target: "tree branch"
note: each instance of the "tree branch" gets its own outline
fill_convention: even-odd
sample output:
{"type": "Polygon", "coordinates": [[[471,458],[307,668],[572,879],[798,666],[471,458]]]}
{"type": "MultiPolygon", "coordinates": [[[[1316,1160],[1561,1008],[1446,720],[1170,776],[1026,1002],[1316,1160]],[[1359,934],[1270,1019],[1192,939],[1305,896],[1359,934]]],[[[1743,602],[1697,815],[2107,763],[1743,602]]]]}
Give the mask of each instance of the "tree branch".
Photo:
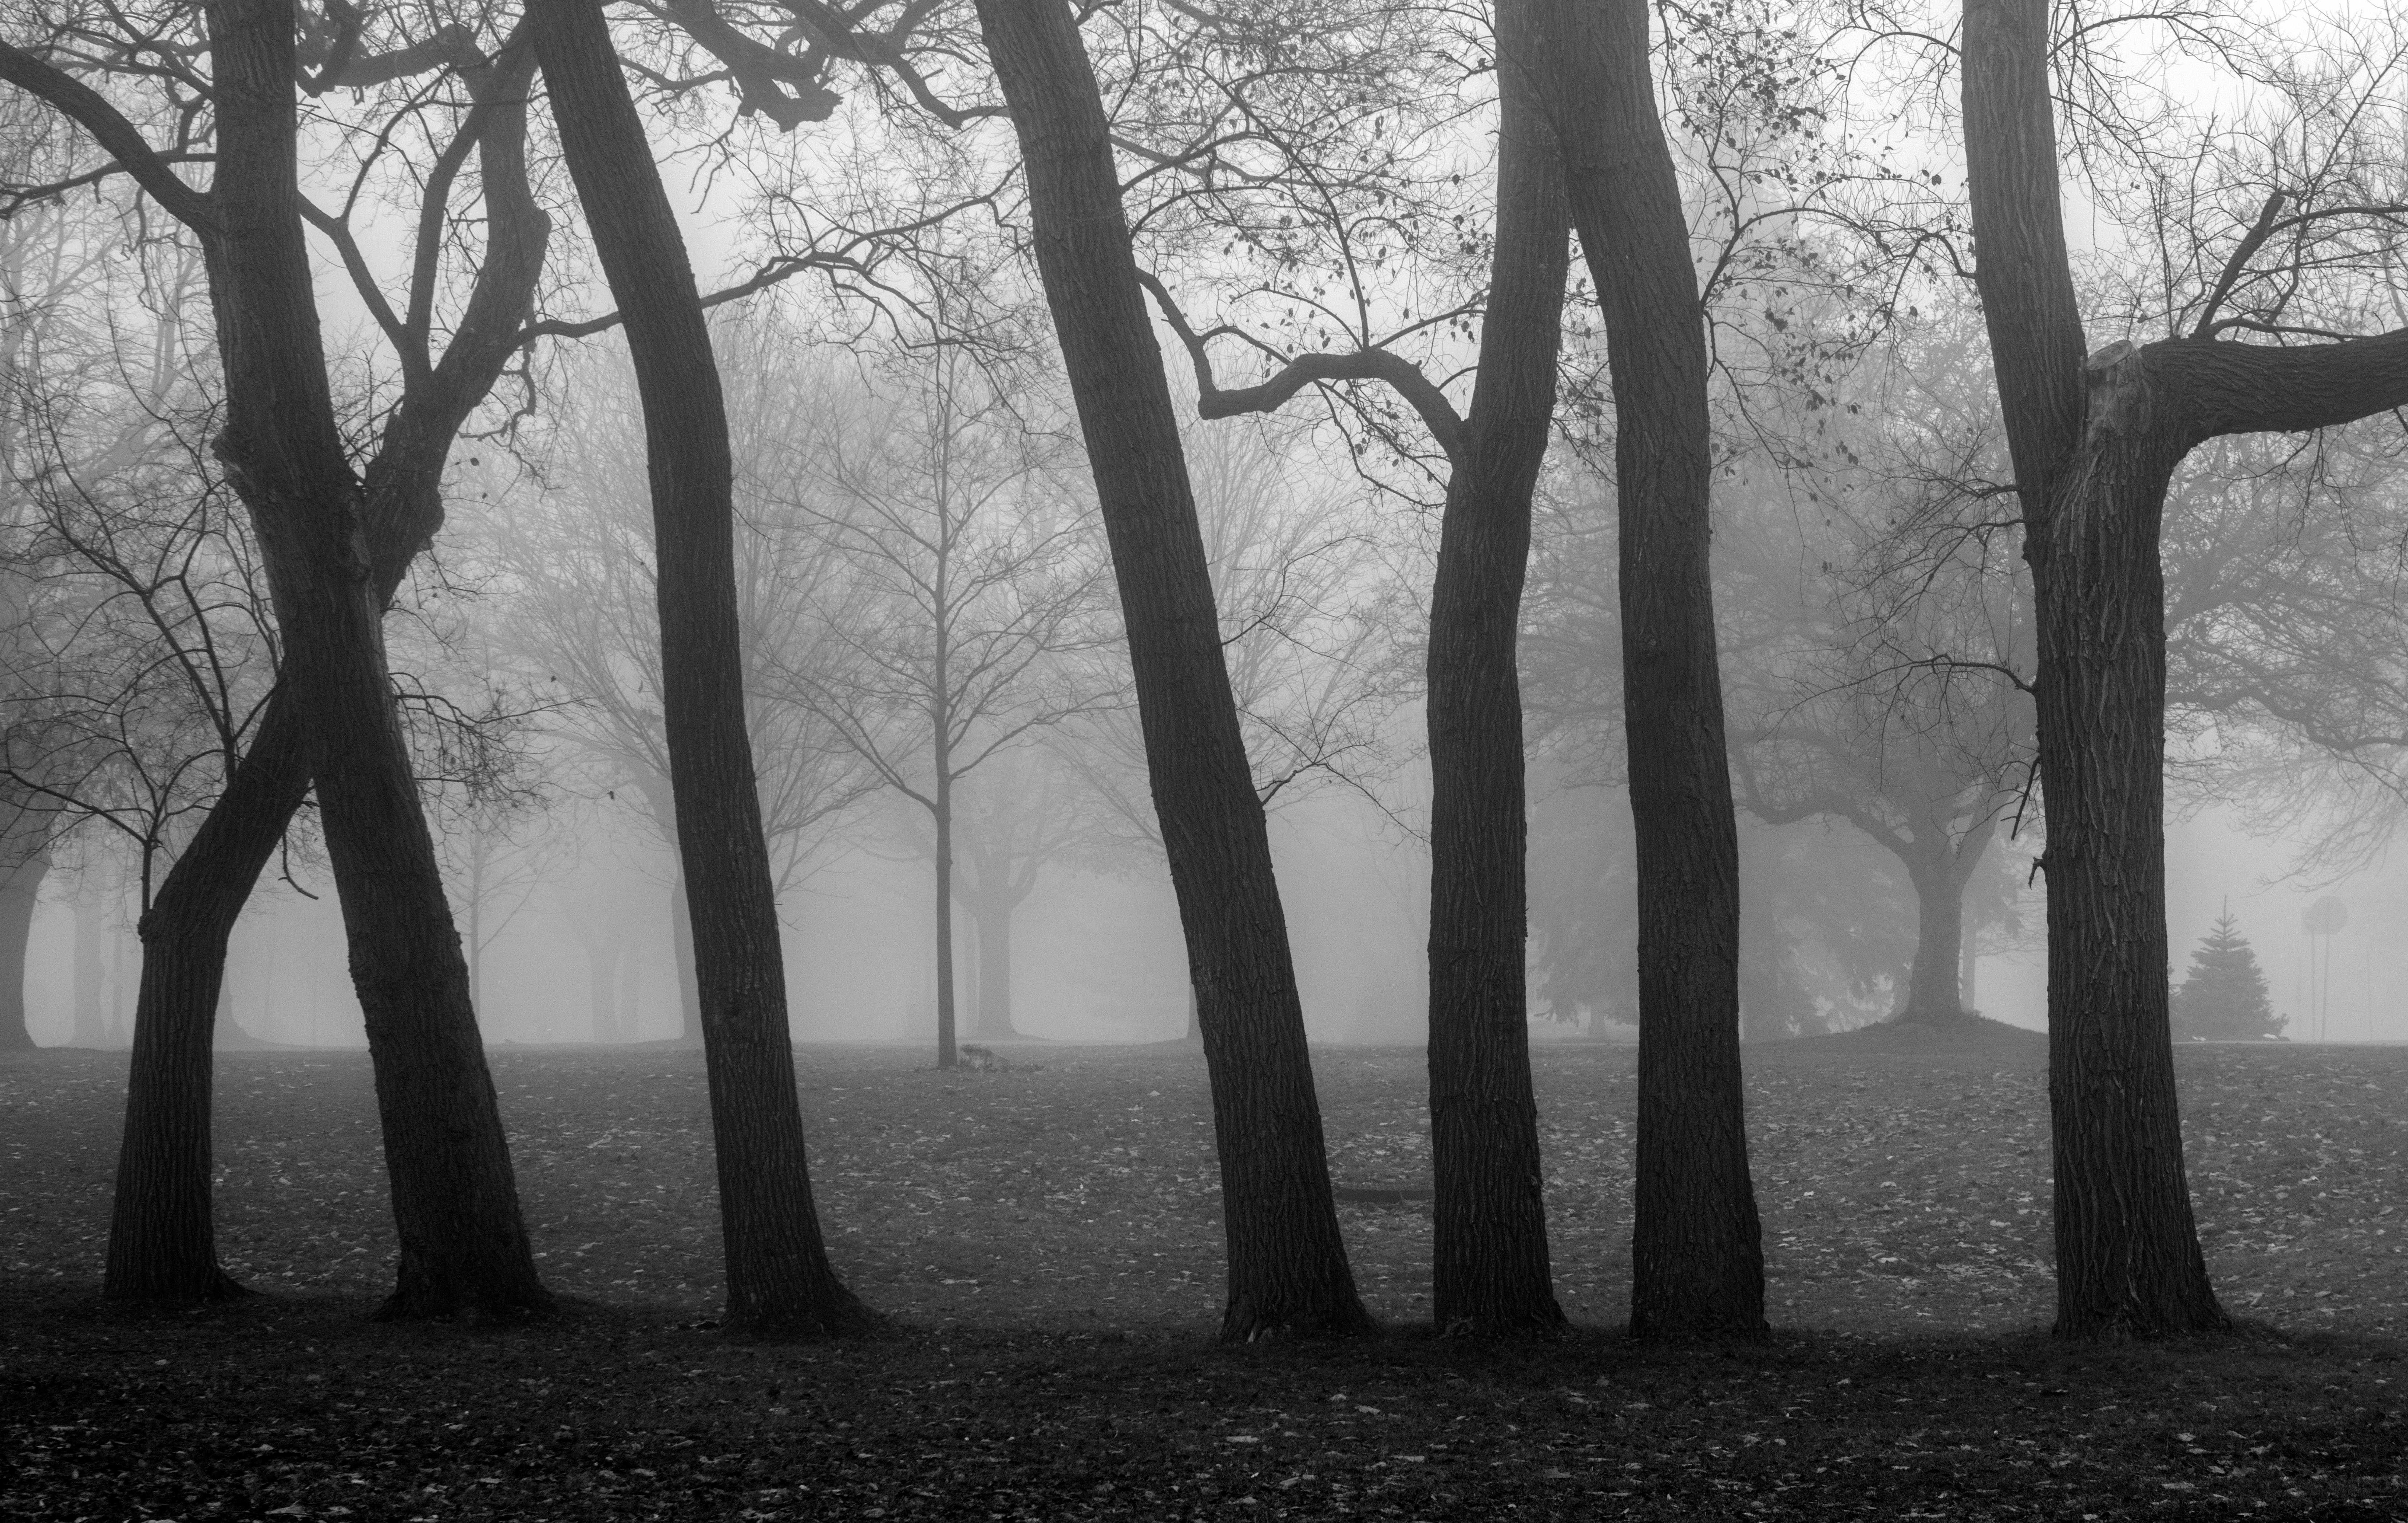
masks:
{"type": "Polygon", "coordinates": [[[1412,407],[1452,464],[1460,465],[1464,423],[1442,391],[1415,366],[1388,350],[1369,349],[1342,353],[1310,353],[1286,360],[1282,369],[1269,379],[1251,387],[1226,391],[1216,384],[1208,351],[1209,339],[1224,329],[1198,337],[1158,279],[1148,272],[1140,271],[1139,280],[1154,296],[1165,317],[1189,353],[1197,383],[1199,417],[1213,419],[1275,410],[1308,385],[1331,381],[1356,380],[1384,381],[1412,407]]]}
{"type": "Polygon", "coordinates": [[[24,50],[0,42],[0,78],[42,99],[76,122],[171,215],[203,238],[214,238],[221,231],[209,196],[185,183],[170,170],[168,161],[150,146],[139,131],[101,94],[24,50]]]}

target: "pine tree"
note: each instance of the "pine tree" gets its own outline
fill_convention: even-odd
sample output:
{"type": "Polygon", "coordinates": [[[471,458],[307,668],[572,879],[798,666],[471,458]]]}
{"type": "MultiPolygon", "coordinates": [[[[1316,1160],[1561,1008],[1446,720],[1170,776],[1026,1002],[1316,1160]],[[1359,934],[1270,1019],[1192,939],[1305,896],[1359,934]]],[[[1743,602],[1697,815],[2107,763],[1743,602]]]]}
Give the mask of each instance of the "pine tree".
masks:
{"type": "Polygon", "coordinates": [[[2179,1040],[2261,1040],[2277,1035],[2287,1019],[2273,1013],[2263,975],[2249,942],[2240,935],[2229,907],[2194,952],[2192,967],[2172,1002],[2172,1027],[2179,1040]]]}

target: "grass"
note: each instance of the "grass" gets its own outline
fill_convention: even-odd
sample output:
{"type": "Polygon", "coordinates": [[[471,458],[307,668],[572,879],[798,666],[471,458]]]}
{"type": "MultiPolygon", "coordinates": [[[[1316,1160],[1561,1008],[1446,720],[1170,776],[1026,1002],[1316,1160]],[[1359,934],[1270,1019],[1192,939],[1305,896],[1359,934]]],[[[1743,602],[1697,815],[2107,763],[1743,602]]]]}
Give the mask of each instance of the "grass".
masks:
{"type": "MultiPolygon", "coordinates": [[[[367,1324],[391,1253],[366,1058],[336,1053],[230,1054],[219,1060],[219,1225],[229,1269],[270,1297],[203,1315],[124,1315],[93,1301],[122,1085],[122,1056],[51,1051],[3,1062],[0,1450],[28,1457],[18,1478],[0,1473],[0,1516],[466,1518],[1631,1516],[2408,1516],[2401,1336],[2408,1317],[2408,1050],[2210,1047],[2179,1051],[2194,1191],[2212,1271],[2244,1335],[2145,1348],[2063,1349],[2039,1332],[2050,1312],[2043,1056],[2037,1039],[2001,1030],[1970,1042],[1874,1032],[1750,1051],[1750,1128],[1778,1337],[1767,1347],[1707,1354],[1639,1353],[1612,1335],[1627,1290],[1632,1053],[1624,1048],[1541,1047],[1537,1056],[1557,1284],[1581,1332],[1550,1346],[1463,1347],[1425,1336],[1427,1204],[1344,1206],[1350,1250],[1372,1310],[1406,1332],[1359,1346],[1217,1348],[1219,1221],[1200,1057],[1182,1047],[1014,1049],[1043,1069],[940,1075],[903,1048],[808,1047],[799,1056],[822,1212],[847,1280],[908,1330],[877,1343],[794,1349],[731,1345],[707,1330],[720,1288],[699,1060],[667,1049],[495,1050],[494,1063],[545,1275],[573,1304],[557,1323],[494,1334],[367,1324]]],[[[1335,1171],[1350,1184],[1415,1184],[1428,1171],[1419,1052],[1334,1048],[1315,1055],[1335,1171]]]]}

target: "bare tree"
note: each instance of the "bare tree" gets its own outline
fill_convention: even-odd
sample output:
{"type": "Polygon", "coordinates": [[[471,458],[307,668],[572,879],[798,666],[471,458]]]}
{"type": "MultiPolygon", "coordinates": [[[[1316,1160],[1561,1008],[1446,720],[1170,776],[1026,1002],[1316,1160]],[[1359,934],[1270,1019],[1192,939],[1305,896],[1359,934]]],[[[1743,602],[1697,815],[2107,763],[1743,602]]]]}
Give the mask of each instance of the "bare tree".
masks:
{"type": "Polygon", "coordinates": [[[978,19],[1024,154],[1036,254],[1081,420],[1119,585],[1150,775],[1184,929],[1211,1080],[1230,1262],[1223,1337],[1241,1341],[1289,1331],[1354,1332],[1368,1328],[1338,1228],[1295,975],[1263,817],[1227,673],[1211,582],[1171,399],[1148,321],[1098,85],[1070,14],[1043,0],[980,0],[978,19]]]}
{"type": "Polygon", "coordinates": [[[1683,207],[1651,80],[1647,8],[1637,0],[1536,0],[1531,26],[1548,70],[1547,107],[1564,155],[1570,210],[1607,330],[1614,407],[1624,708],[1639,881],[1640,1069],[1631,1333],[1639,1338],[1754,1337],[1764,1333],[1762,1247],[1746,1153],[1739,1050],[1737,855],[1708,558],[1712,450],[1704,324],[1683,207]]]}
{"type": "Polygon", "coordinates": [[[535,0],[529,19],[566,155],[600,260],[624,319],[643,412],[656,546],[663,724],[695,938],[697,990],[710,1084],[729,1293],[724,1325],[750,1335],[839,1332],[873,1320],[828,1263],[810,1187],[796,1092],[775,897],[747,726],[734,544],[734,467],[719,373],[686,251],[597,0],[535,0]]]}
{"type": "MultiPolygon", "coordinates": [[[[839,659],[782,670],[794,700],[816,711],[885,785],[925,811],[933,835],[938,1063],[955,1065],[955,999],[952,915],[955,897],[956,788],[982,766],[1096,705],[1104,697],[1081,683],[1074,656],[1106,639],[1096,619],[1100,576],[1091,519],[1060,480],[1050,430],[1028,413],[1028,377],[991,373],[950,334],[940,331],[925,345],[867,373],[846,427],[827,433],[812,495],[780,504],[793,530],[816,533],[848,564],[856,596],[822,616],[825,632],[814,645],[840,647],[839,659]]],[[[1010,873],[982,872],[988,915],[1002,932],[1010,873]]]]}

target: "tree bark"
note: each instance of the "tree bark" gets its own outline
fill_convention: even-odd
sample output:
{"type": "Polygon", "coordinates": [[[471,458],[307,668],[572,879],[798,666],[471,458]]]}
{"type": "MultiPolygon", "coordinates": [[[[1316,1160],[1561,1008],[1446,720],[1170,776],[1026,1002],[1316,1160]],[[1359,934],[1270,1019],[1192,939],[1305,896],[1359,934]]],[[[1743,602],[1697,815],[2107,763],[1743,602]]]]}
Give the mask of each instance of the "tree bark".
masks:
{"type": "Polygon", "coordinates": [[[293,7],[289,0],[215,0],[208,11],[217,96],[218,173],[209,197],[221,234],[205,242],[226,387],[225,424],[214,445],[257,528],[284,646],[280,683],[291,690],[314,747],[317,794],[371,1051],[400,1248],[396,1288],[380,1316],[517,1315],[548,1310],[521,1217],[504,1128],[467,995],[466,970],[391,696],[360,485],[350,469],[332,406],[298,208],[293,7]]]}
{"type": "Polygon", "coordinates": [[[0,838],[0,846],[11,850],[12,855],[0,859],[0,1051],[34,1049],[23,990],[33,918],[37,906],[39,886],[50,868],[46,850],[36,850],[22,855],[12,855],[22,842],[0,838]]]}
{"type": "Polygon", "coordinates": [[[733,469],[719,376],[686,253],[597,0],[533,0],[528,11],[564,151],[614,297],[624,314],[644,415],[656,547],[665,719],[682,875],[690,903],[729,1289],[724,1327],[748,1336],[817,1335],[860,1329],[875,1319],[838,1279],[827,1259],[812,1199],[796,1091],[775,898],[746,723],[734,566],[733,469]]]}
{"type": "MultiPolygon", "coordinates": [[[[104,1294],[118,1300],[213,1300],[236,1292],[215,1257],[209,1199],[211,1046],[229,936],[260,874],[308,791],[314,755],[290,686],[272,694],[248,750],[136,927],[144,950],[134,1023],[133,1051],[104,1294]]],[[[450,347],[425,381],[408,385],[367,470],[361,510],[376,608],[388,604],[411,561],[442,522],[439,481],[452,439],[513,352],[542,261],[550,224],[525,187],[523,95],[531,77],[531,59],[466,72],[480,98],[497,101],[479,142],[487,208],[487,254],[450,347]]]]}
{"type": "Polygon", "coordinates": [[[2059,1336],[2161,1336],[2226,1325],[2207,1275],[2186,1185],[2171,1045],[2163,846],[2164,677],[2163,596],[2158,547],[2163,496],[2186,446],[2151,392],[2136,351],[2118,344],[2090,369],[2086,437],[2043,524],[2027,537],[2036,592],[2041,769],[2048,794],[2047,911],[2050,987],[2050,1058],[2059,1336]]]}
{"type": "Polygon", "coordinates": [[[1428,1063],[1435,1192],[1433,1321],[1441,1333],[1485,1336],[1557,1329],[1565,1319],[1552,1289],[1537,1118],[1527,1052],[1525,754],[1517,660],[1519,613],[1530,539],[1531,499],[1551,431],[1569,246],[1562,165],[1538,93],[1542,61],[1528,9],[1507,5],[1497,13],[1499,112],[1496,239],[1473,395],[1448,486],[1430,613],[1426,718],[1432,773],[1428,1063]]]}
{"type": "Polygon", "coordinates": [[[1255,794],[1230,688],[1207,561],[1170,395],[1141,294],[1097,86],[1069,10],[1052,0],[978,0],[981,27],[1010,111],[1026,166],[1035,249],[1095,475],[1122,601],[1152,788],[1181,912],[1211,1083],[1228,1250],[1228,1295],[1221,1336],[1235,1342],[1293,1333],[1368,1331],[1337,1222],[1296,978],[1260,802],[1255,794]]]}
{"type": "Polygon", "coordinates": [[[2026,557],[2033,568],[2039,657],[2037,709],[2040,764],[2051,817],[2046,855],[2051,1097],[2059,1336],[2094,1338],[2201,1330],[2225,1325],[2203,1268],[2184,1173],[2168,1023],[2162,833],[2163,608],[2157,546],[2163,491],[2182,451],[2165,438],[2134,367],[2117,364],[2101,372],[2086,438],[2081,325],[2063,237],[2047,65],[2048,0],[1970,0],[1965,9],[1964,108],[1971,195],[1982,252],[1977,271],[2026,524],[2026,557]]]}
{"type": "Polygon", "coordinates": [[[1654,100],[1644,0],[1537,0],[1554,60],[1553,117],[1565,154],[1569,200],[1607,328],[1614,400],[1625,696],[1639,904],[1640,1044],[1631,1334],[1641,1339],[1756,1338],[1765,1334],[1760,1228],[1748,1170],[1739,1038],[1737,852],[1709,573],[1711,443],[1702,312],[1678,186],[1654,100]]]}

